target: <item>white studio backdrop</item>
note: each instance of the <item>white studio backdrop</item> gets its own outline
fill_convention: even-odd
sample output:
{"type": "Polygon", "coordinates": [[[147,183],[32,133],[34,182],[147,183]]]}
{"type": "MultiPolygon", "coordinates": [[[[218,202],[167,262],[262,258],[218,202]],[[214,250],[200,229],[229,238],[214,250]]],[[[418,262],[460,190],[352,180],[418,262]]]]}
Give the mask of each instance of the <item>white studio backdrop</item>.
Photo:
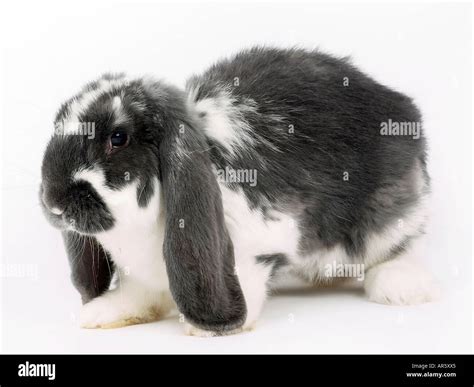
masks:
{"type": "Polygon", "coordinates": [[[471,352],[472,323],[471,178],[471,124],[471,12],[469,4],[367,4],[253,3],[237,4],[199,3],[154,4],[148,3],[78,4],[72,6],[40,4],[18,5],[2,13],[3,47],[1,54],[2,110],[2,264],[22,266],[24,273],[19,277],[2,275],[1,349],[6,352],[194,352],[289,352],[350,353],[471,352]],[[53,130],[52,122],[56,109],[83,84],[107,71],[154,75],[181,86],[187,77],[204,69],[218,59],[255,44],[317,48],[339,56],[351,55],[356,65],[379,81],[413,97],[423,113],[425,130],[430,144],[429,168],[432,179],[432,218],[428,235],[428,251],[425,260],[442,283],[445,297],[439,303],[414,307],[390,307],[368,303],[359,290],[291,291],[275,297],[267,304],[258,329],[248,335],[202,340],[183,336],[183,329],[174,317],[162,322],[110,331],[83,331],[74,326],[80,306],[79,298],[69,280],[69,270],[60,235],[48,225],[41,212],[37,194],[43,150],[53,130]]]}

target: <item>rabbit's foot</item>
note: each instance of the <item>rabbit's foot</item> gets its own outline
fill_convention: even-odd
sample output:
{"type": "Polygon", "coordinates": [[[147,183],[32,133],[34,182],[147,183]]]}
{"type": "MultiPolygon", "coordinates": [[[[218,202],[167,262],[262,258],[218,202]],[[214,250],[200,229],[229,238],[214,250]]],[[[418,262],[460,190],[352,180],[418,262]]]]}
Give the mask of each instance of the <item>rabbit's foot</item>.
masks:
{"type": "Polygon", "coordinates": [[[82,307],[80,318],[80,326],[83,328],[116,328],[155,321],[166,316],[166,315],[172,308],[173,303],[170,295],[166,292],[136,292],[132,294],[123,293],[119,288],[94,299],[82,307]]]}

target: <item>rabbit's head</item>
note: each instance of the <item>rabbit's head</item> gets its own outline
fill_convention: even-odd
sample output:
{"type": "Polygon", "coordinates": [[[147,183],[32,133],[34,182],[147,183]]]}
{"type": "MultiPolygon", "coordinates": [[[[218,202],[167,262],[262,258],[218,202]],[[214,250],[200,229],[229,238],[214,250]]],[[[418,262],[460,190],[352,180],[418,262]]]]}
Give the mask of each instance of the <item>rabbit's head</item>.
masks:
{"type": "Polygon", "coordinates": [[[106,75],[84,87],[81,92],[66,102],[57,113],[54,133],[46,149],[42,167],[41,202],[47,218],[57,228],[93,236],[113,230],[120,214],[127,216],[127,201],[150,213],[150,221],[158,221],[159,214],[163,214],[165,220],[163,249],[172,293],[180,310],[190,322],[199,327],[216,331],[233,329],[241,325],[245,318],[245,303],[234,269],[234,251],[224,221],[221,193],[208,154],[208,145],[197,117],[188,104],[185,93],[164,83],[147,78],[130,79],[120,75],[106,75]]]}

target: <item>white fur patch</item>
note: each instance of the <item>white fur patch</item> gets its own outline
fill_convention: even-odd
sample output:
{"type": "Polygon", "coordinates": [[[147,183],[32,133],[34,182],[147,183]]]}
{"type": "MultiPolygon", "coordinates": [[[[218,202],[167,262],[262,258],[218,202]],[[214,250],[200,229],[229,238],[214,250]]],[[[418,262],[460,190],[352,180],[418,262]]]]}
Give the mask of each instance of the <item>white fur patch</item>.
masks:
{"type": "Polygon", "coordinates": [[[208,136],[223,145],[232,155],[240,148],[252,145],[254,141],[250,134],[252,129],[244,116],[244,112],[249,112],[256,113],[256,106],[255,101],[248,99],[245,104],[236,104],[236,100],[228,90],[223,89],[217,97],[202,99],[195,104],[195,108],[197,112],[204,115],[203,120],[205,123],[204,130],[208,136]]]}
{"type": "Polygon", "coordinates": [[[137,199],[137,190],[138,182],[132,182],[119,190],[113,190],[105,185],[104,172],[96,168],[75,172],[74,179],[88,181],[102,198],[115,219],[115,223],[112,229],[96,234],[96,238],[111,255],[114,262],[118,267],[117,275],[118,283],[118,288],[107,292],[102,296],[85,305],[81,322],[83,327],[98,327],[109,324],[136,323],[150,320],[153,316],[164,313],[170,309],[169,284],[162,249],[164,234],[164,215],[160,208],[161,192],[158,180],[154,180],[154,194],[146,208],[139,207],[137,199]],[[165,305],[163,300],[167,300],[165,305]]]}
{"type": "MultiPolygon", "coordinates": [[[[121,78],[109,80],[103,79],[99,81],[98,87],[83,94],[77,99],[72,102],[69,108],[67,117],[62,122],[64,133],[65,135],[76,134],[79,130],[81,123],[79,120],[80,115],[89,109],[89,108],[97,99],[101,95],[108,92],[114,88],[127,85],[130,81],[126,78],[121,78]]],[[[114,106],[115,104],[115,98],[114,100],[114,106]]]]}
{"type": "Polygon", "coordinates": [[[294,256],[297,252],[297,247],[300,236],[297,224],[294,218],[287,214],[277,211],[270,210],[267,215],[267,219],[259,210],[254,210],[250,209],[246,198],[242,190],[236,191],[230,189],[223,184],[219,184],[221,190],[223,203],[225,222],[234,242],[234,246],[246,255],[251,255],[282,253],[287,255],[294,256]]]}
{"type": "Polygon", "coordinates": [[[436,301],[440,296],[440,289],[430,273],[420,265],[417,261],[420,257],[416,255],[417,249],[416,247],[423,243],[423,239],[414,241],[415,245],[410,247],[408,251],[403,253],[398,257],[383,263],[379,264],[368,270],[364,286],[369,300],[379,303],[397,305],[413,305],[427,302],[436,301]]]}
{"type": "Polygon", "coordinates": [[[115,96],[112,100],[112,108],[115,114],[114,117],[114,124],[117,125],[127,122],[128,118],[126,114],[123,109],[122,102],[122,100],[120,96],[115,96]]]}
{"type": "Polygon", "coordinates": [[[227,188],[224,184],[220,184],[224,210],[224,215],[229,234],[233,242],[234,248],[236,271],[247,305],[247,318],[243,329],[247,329],[254,324],[259,315],[267,294],[267,285],[271,272],[271,267],[257,263],[256,255],[282,253],[289,256],[295,255],[299,238],[299,232],[295,222],[291,216],[275,211],[271,213],[271,219],[265,219],[261,212],[250,209],[244,194],[242,191],[237,192],[227,188]]]}
{"type": "Polygon", "coordinates": [[[112,101],[112,107],[114,110],[118,110],[120,109],[122,104],[121,99],[119,96],[115,96],[112,101]]]}

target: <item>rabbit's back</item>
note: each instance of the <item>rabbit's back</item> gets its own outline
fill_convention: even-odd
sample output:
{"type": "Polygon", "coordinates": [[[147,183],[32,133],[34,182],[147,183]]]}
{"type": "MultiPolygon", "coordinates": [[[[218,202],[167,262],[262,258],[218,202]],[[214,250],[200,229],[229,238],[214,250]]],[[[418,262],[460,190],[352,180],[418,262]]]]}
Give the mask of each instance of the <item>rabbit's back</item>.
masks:
{"type": "MultiPolygon", "coordinates": [[[[425,156],[426,143],[421,130],[421,115],[411,99],[376,82],[358,70],[345,59],[338,59],[313,50],[253,48],[214,65],[201,75],[191,78],[187,85],[189,98],[199,115],[209,143],[211,158],[221,178],[220,182],[224,195],[224,207],[227,212],[236,212],[234,220],[246,211],[235,209],[246,204],[249,211],[234,228],[260,229],[267,239],[275,239],[273,249],[269,246],[261,250],[301,257],[314,256],[320,263],[330,256],[339,261],[375,261],[402,248],[408,239],[422,231],[425,220],[424,198],[428,190],[425,156]],[[296,232],[288,231],[286,243],[279,242],[285,232],[271,229],[272,222],[283,217],[294,225],[296,232]],[[242,203],[236,206],[236,195],[240,195],[242,203]],[[243,181],[250,176],[254,176],[253,181],[243,181]],[[400,134],[400,127],[404,128],[405,134],[400,134]],[[397,124],[399,132],[392,130],[397,124]],[[396,226],[403,223],[404,229],[396,226]]],[[[262,235],[254,243],[262,245],[262,235]]]]}

